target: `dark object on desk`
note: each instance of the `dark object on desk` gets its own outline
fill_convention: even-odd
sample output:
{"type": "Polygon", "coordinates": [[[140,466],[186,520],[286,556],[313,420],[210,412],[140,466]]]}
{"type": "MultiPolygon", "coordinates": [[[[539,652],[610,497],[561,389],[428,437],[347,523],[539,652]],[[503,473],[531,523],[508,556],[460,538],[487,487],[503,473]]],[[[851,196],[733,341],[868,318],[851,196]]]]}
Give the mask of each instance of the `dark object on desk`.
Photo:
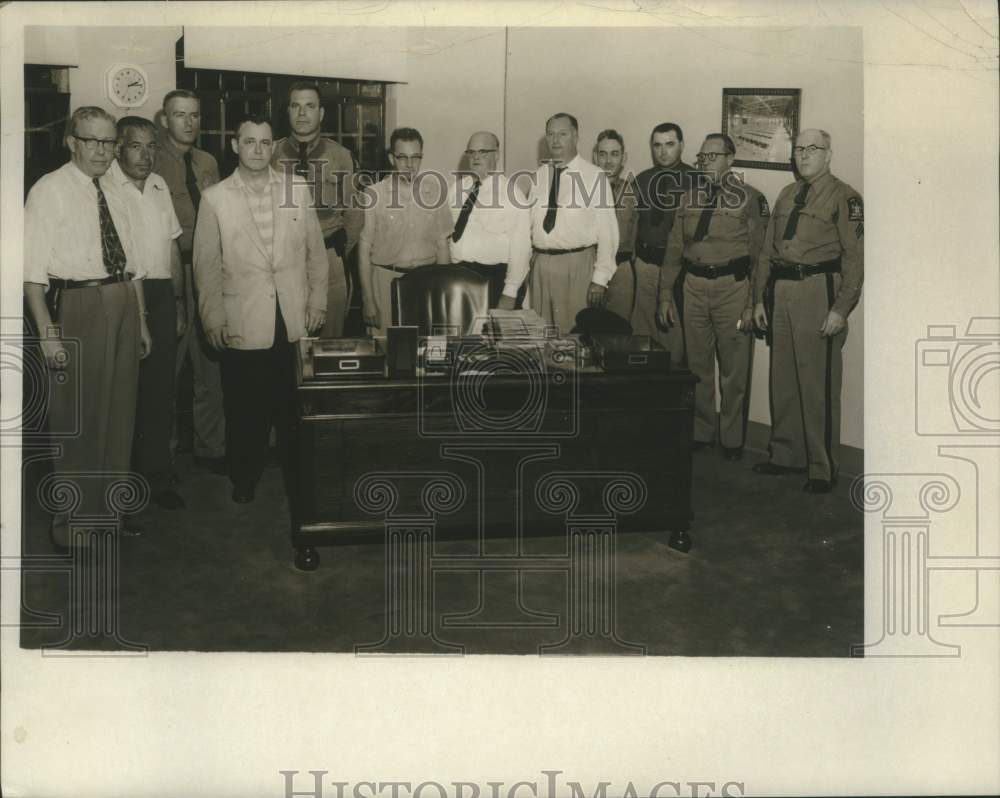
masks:
{"type": "Polygon", "coordinates": [[[415,326],[390,326],[387,331],[387,370],[389,379],[414,377],[416,373],[419,328],[415,326]]]}
{"type": "Polygon", "coordinates": [[[308,339],[308,351],[311,374],[315,376],[353,376],[380,377],[384,376],[385,354],[380,342],[371,338],[339,338],[337,339],[308,339]]]}
{"type": "Polygon", "coordinates": [[[628,321],[612,311],[602,307],[588,307],[583,309],[577,314],[574,329],[570,332],[579,334],[585,339],[591,339],[596,335],[621,335],[628,336],[632,335],[633,329],[628,321]]]}
{"type": "Polygon", "coordinates": [[[416,268],[392,282],[393,325],[416,325],[422,335],[443,334],[460,335],[481,330],[470,330],[479,319],[485,321],[489,307],[489,279],[467,268],[450,265],[428,265],[416,268]]]}
{"type": "Polygon", "coordinates": [[[649,335],[596,335],[591,338],[595,363],[608,372],[622,371],[670,371],[670,352],[649,335]]]}

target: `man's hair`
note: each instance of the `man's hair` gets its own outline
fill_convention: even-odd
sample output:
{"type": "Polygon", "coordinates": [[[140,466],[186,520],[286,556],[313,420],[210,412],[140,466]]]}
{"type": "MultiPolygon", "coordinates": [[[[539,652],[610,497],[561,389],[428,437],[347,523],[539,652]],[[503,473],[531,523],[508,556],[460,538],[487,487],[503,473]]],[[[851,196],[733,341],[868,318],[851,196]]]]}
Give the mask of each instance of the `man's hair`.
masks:
{"type": "Polygon", "coordinates": [[[822,129],[815,129],[820,135],[823,141],[824,146],[828,148],[832,148],[832,139],[829,133],[822,129]]]}
{"type": "Polygon", "coordinates": [[[558,119],[567,119],[570,123],[574,131],[578,132],[579,128],[578,121],[573,115],[563,112],[558,112],[546,120],[546,130],[551,122],[558,119]]]}
{"type": "Polygon", "coordinates": [[[290,104],[292,94],[297,91],[312,91],[316,93],[320,106],[322,106],[322,95],[319,86],[315,81],[305,80],[292,82],[288,90],[286,104],[290,104]]]}
{"type": "Polygon", "coordinates": [[[90,119],[102,119],[108,121],[114,126],[116,123],[115,117],[102,108],[95,106],[81,106],[74,111],[68,121],[64,138],[64,144],[67,144],[69,136],[75,136],[78,123],[90,119]]]}
{"type": "Polygon", "coordinates": [[[165,110],[172,99],[178,98],[193,99],[199,102],[200,106],[200,99],[196,93],[187,89],[176,89],[167,93],[163,99],[162,108],[165,110]]]}
{"type": "Polygon", "coordinates": [[[243,125],[247,124],[262,125],[267,124],[272,130],[273,135],[273,126],[269,118],[261,114],[246,114],[240,118],[236,126],[236,138],[238,141],[240,132],[243,125]]]}
{"type": "Polygon", "coordinates": [[[680,126],[671,122],[666,122],[656,125],[653,129],[650,138],[650,142],[656,133],[664,133],[675,132],[677,137],[678,141],[683,142],[683,133],[680,126]]]}
{"type": "Polygon", "coordinates": [[[598,146],[603,141],[609,139],[613,140],[619,143],[623,151],[625,150],[625,146],[624,139],[618,131],[614,129],[607,129],[602,131],[598,134],[597,141],[598,146]]]}
{"type": "Polygon", "coordinates": [[[718,140],[722,141],[726,149],[726,152],[731,155],[736,153],[736,147],[730,136],[722,133],[713,133],[706,135],[705,140],[718,140]]]}
{"type": "Polygon", "coordinates": [[[390,154],[394,149],[396,141],[417,141],[423,149],[423,139],[419,131],[414,128],[408,127],[401,127],[393,130],[390,136],[389,147],[390,154]]]}
{"type": "Polygon", "coordinates": [[[147,119],[136,116],[127,116],[119,119],[116,126],[117,132],[117,137],[120,142],[124,140],[127,132],[130,130],[143,130],[155,136],[156,132],[156,128],[153,122],[147,119]]]}

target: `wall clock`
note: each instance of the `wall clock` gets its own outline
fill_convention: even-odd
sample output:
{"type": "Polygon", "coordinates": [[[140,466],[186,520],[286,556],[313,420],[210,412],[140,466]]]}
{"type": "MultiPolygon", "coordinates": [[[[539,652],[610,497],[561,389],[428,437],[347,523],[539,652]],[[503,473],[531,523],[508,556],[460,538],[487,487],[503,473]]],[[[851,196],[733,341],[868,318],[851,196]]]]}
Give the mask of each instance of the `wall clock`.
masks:
{"type": "Polygon", "coordinates": [[[149,92],[149,82],[145,71],[137,65],[125,64],[114,64],[107,71],[106,91],[109,99],[114,105],[120,108],[135,108],[144,104],[148,98],[149,92]]]}

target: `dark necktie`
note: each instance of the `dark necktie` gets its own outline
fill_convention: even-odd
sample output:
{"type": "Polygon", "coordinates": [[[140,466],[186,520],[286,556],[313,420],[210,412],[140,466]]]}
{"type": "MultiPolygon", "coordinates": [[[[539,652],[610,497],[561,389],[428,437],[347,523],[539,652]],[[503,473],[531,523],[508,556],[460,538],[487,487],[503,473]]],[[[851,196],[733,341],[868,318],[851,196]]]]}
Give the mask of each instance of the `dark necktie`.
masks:
{"type": "Polygon", "coordinates": [[[307,155],[309,144],[308,142],[300,142],[299,144],[298,161],[294,170],[297,175],[304,178],[308,178],[309,174],[309,167],[307,155]]]}
{"type": "Polygon", "coordinates": [[[713,213],[717,205],[719,190],[718,184],[712,184],[709,189],[708,206],[702,210],[692,240],[696,242],[702,241],[707,234],[713,213]]]}
{"type": "Polygon", "coordinates": [[[482,183],[477,179],[461,209],[452,234],[452,241],[457,243],[461,239],[476,201],[482,183]]]}
{"type": "Polygon", "coordinates": [[[197,213],[200,201],[200,192],[198,188],[192,165],[192,155],[190,150],[184,154],[185,170],[185,183],[195,211],[197,213]]]}
{"type": "Polygon", "coordinates": [[[550,233],[554,229],[558,205],[557,200],[561,173],[564,171],[566,167],[554,167],[552,179],[550,185],[547,209],[543,222],[543,228],[546,233],[550,233]]]}
{"type": "Polygon", "coordinates": [[[783,240],[790,240],[795,237],[800,213],[806,202],[806,198],[810,187],[810,183],[804,182],[794,200],[794,206],[788,218],[786,227],[783,236],[783,240]]]}
{"type": "Polygon", "coordinates": [[[110,275],[119,276],[124,272],[127,259],[119,236],[110,213],[106,198],[99,182],[99,178],[95,177],[93,181],[97,194],[102,253],[105,268],[110,275]]]}

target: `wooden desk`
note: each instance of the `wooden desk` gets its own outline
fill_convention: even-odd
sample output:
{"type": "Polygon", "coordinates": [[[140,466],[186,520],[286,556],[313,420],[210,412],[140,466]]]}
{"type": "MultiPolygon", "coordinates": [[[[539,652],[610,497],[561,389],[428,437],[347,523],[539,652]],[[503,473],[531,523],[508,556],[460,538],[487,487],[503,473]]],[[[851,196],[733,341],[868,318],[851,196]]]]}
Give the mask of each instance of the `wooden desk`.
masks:
{"type": "Polygon", "coordinates": [[[690,548],[693,399],[695,379],[688,371],[608,374],[593,366],[569,371],[484,367],[458,378],[431,376],[400,380],[378,379],[334,380],[303,376],[303,354],[300,350],[295,439],[296,455],[290,495],[296,566],[307,571],[319,566],[318,546],[384,538],[387,523],[434,523],[435,536],[492,539],[565,533],[565,515],[598,521],[614,513],[618,531],[669,532],[671,546],[683,552],[690,548]]]}

